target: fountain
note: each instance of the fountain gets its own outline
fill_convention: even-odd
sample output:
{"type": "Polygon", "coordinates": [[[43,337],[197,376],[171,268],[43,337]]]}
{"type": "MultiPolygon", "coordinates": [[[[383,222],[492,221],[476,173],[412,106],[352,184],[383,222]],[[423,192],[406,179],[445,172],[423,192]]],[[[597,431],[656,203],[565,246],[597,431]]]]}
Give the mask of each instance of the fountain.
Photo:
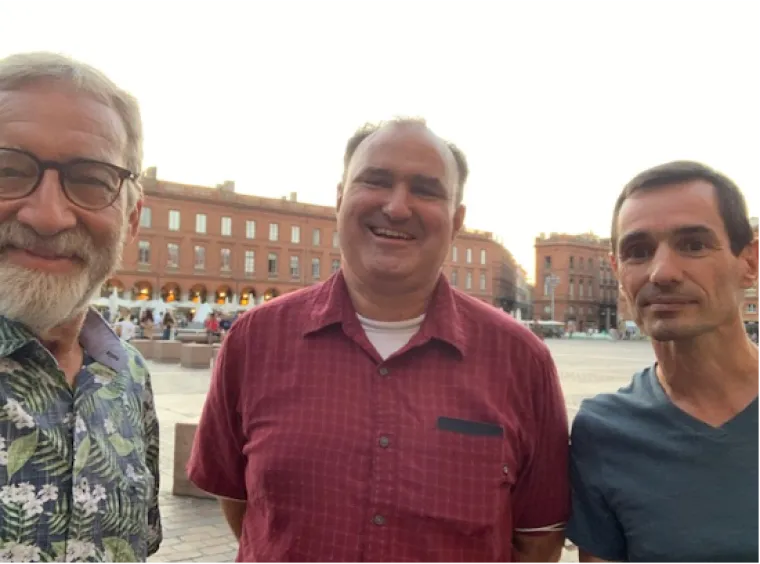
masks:
{"type": "Polygon", "coordinates": [[[210,313],[214,310],[210,304],[205,303],[199,305],[196,310],[195,315],[192,321],[194,323],[199,323],[203,324],[210,313]]]}

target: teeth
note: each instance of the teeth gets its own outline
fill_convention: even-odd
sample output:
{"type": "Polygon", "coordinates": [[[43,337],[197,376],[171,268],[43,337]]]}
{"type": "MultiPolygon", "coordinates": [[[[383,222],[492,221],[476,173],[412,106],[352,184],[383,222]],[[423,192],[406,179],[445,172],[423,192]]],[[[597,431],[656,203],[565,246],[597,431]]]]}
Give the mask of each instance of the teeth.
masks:
{"type": "Polygon", "coordinates": [[[398,239],[410,240],[413,238],[405,233],[400,232],[387,229],[383,228],[373,228],[372,230],[374,234],[381,236],[398,239]]]}

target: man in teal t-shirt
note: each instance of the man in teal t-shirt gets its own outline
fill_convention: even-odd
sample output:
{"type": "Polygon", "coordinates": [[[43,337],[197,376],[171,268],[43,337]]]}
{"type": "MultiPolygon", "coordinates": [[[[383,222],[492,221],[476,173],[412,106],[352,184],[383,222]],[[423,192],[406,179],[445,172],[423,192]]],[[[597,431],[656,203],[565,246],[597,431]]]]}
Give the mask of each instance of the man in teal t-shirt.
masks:
{"type": "Polygon", "coordinates": [[[758,561],[758,350],[745,333],[741,315],[744,292],[758,282],[758,243],[748,218],[745,200],[731,179],[697,162],[674,162],[642,172],[625,187],[616,204],[612,227],[613,264],[622,292],[643,332],[651,337],[657,362],[635,375],[631,384],[617,393],[601,395],[584,402],[573,424],[571,458],[573,512],[567,537],[580,548],[581,561],[758,561]]]}

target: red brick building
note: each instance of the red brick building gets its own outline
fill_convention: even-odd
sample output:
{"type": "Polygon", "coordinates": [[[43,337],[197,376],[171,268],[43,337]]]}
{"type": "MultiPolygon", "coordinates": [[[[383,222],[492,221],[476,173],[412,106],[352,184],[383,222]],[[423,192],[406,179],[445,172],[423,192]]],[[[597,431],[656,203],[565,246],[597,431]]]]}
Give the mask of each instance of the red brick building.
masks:
{"type": "MultiPolygon", "coordinates": [[[[296,193],[280,200],[234,193],[234,183],[228,182],[214,188],[178,184],[157,179],[155,169],[148,169],[144,179],[145,200],[138,239],[125,250],[121,269],[103,287],[101,297],[111,296],[115,290],[118,297],[131,301],[157,300],[190,309],[202,303],[235,306],[248,306],[326,279],[339,267],[340,261],[334,208],[298,202],[296,193]]],[[[444,270],[454,286],[490,304],[499,303],[500,296],[493,292],[499,284],[506,258],[511,256],[490,233],[466,229],[455,240],[444,270]]]]}
{"type": "Polygon", "coordinates": [[[592,234],[574,235],[553,233],[549,235],[542,234],[535,240],[536,266],[533,300],[533,318],[539,320],[553,320],[573,324],[576,330],[580,331],[591,328],[606,330],[617,327],[617,315],[618,291],[609,260],[610,239],[602,239],[592,234]]]}

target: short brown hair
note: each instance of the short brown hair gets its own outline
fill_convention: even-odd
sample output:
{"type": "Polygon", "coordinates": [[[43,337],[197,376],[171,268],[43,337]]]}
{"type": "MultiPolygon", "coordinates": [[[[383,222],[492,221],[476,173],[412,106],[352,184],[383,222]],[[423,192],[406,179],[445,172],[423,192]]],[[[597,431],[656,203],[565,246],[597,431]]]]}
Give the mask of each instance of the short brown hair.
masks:
{"type": "Polygon", "coordinates": [[[710,183],[714,188],[720,214],[729,239],[732,253],[737,256],[755,237],[750,223],[745,199],[740,189],[729,177],[701,163],[692,161],[674,161],[650,168],[638,174],[624,187],[614,207],[611,230],[611,244],[613,253],[617,253],[619,212],[626,199],[643,190],[653,190],[691,181],[702,180],[710,183]]]}
{"type": "MultiPolygon", "coordinates": [[[[367,123],[358,129],[347,142],[344,154],[344,169],[343,173],[344,181],[348,167],[353,156],[360,144],[371,135],[387,125],[415,125],[427,128],[427,122],[422,118],[395,118],[391,120],[375,123],[367,123]]],[[[462,203],[464,195],[464,188],[469,172],[467,161],[463,151],[450,141],[442,140],[451,152],[456,163],[458,175],[458,181],[456,197],[456,206],[462,203]]]]}

